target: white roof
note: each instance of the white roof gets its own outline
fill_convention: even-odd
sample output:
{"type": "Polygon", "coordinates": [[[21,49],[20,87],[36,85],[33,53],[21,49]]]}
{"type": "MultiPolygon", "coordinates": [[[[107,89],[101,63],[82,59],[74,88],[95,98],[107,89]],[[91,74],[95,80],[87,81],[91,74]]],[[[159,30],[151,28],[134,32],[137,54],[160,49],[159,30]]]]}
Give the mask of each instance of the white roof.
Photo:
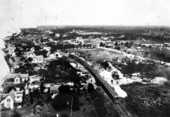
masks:
{"type": "Polygon", "coordinates": [[[19,74],[8,74],[6,77],[7,79],[14,78],[18,76],[20,76],[22,78],[27,78],[28,76],[28,74],[21,74],[17,73],[19,74]]]}
{"type": "Polygon", "coordinates": [[[37,55],[39,56],[35,56],[34,58],[39,59],[43,59],[44,58],[43,55],[37,55]]]}

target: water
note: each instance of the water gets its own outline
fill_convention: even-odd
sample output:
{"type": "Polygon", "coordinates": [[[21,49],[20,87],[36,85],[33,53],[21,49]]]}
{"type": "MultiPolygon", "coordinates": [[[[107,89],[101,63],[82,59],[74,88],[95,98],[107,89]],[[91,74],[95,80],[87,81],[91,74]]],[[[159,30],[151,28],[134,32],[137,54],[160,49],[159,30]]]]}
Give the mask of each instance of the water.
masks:
{"type": "Polygon", "coordinates": [[[2,81],[7,74],[8,74],[10,69],[9,70],[9,66],[8,66],[4,57],[5,53],[1,50],[4,48],[4,42],[2,38],[0,40],[0,86],[3,82],[2,81]]]}

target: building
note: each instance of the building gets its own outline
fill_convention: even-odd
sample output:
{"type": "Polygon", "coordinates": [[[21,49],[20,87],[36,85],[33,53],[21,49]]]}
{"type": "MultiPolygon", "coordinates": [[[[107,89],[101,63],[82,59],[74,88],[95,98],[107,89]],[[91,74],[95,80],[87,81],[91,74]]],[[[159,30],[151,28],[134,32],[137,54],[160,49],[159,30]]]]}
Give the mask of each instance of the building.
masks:
{"type": "Polygon", "coordinates": [[[7,49],[9,52],[8,53],[12,55],[15,51],[16,47],[12,45],[9,45],[7,49]]]}
{"type": "Polygon", "coordinates": [[[50,86],[50,93],[57,94],[59,93],[59,90],[58,90],[61,85],[62,84],[57,84],[59,85],[56,84],[52,86],[50,86]]]}
{"type": "Polygon", "coordinates": [[[41,77],[36,75],[33,75],[29,77],[29,83],[36,82],[36,81],[40,82],[41,77]]]}
{"type": "Polygon", "coordinates": [[[23,101],[23,91],[18,90],[16,91],[15,92],[15,96],[14,100],[15,98],[15,103],[18,103],[16,104],[21,105],[23,101]]]}
{"type": "Polygon", "coordinates": [[[41,55],[37,56],[36,55],[33,59],[32,63],[43,63],[44,61],[44,57],[41,55]]]}
{"type": "Polygon", "coordinates": [[[56,54],[49,54],[47,58],[47,60],[53,60],[57,58],[56,54]]]}
{"type": "Polygon", "coordinates": [[[84,45],[84,39],[83,41],[82,37],[77,37],[76,40],[77,43],[83,45],[84,45]]]}
{"type": "Polygon", "coordinates": [[[45,50],[50,51],[51,49],[51,47],[46,47],[48,46],[42,48],[45,50]]]}
{"type": "Polygon", "coordinates": [[[14,109],[14,104],[15,100],[14,97],[15,99],[14,90],[12,90],[4,99],[3,101],[2,99],[1,106],[2,104],[5,108],[14,109]]]}
{"type": "Polygon", "coordinates": [[[28,74],[22,74],[19,73],[15,74],[8,74],[6,77],[6,81],[4,82],[12,82],[14,84],[19,84],[23,83],[23,82],[28,80],[29,77],[28,74]]]}
{"type": "Polygon", "coordinates": [[[34,58],[36,56],[34,52],[30,51],[25,54],[25,55],[27,58],[31,57],[29,58],[34,58]]]}

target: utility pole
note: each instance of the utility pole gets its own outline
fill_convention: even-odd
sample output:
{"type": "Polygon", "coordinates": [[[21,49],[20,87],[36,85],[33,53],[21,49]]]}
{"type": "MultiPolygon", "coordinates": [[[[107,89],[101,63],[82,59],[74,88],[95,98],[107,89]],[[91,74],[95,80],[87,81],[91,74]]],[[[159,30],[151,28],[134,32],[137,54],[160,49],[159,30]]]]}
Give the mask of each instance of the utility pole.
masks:
{"type": "Polygon", "coordinates": [[[71,106],[71,117],[72,115],[72,109],[73,101],[73,97],[72,95],[71,106]]]}

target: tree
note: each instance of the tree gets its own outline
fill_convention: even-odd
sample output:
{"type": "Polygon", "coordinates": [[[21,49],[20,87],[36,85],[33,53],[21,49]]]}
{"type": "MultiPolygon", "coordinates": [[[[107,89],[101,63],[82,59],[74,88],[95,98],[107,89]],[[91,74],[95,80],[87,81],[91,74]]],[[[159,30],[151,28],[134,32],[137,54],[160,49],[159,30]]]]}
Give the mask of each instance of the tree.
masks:
{"type": "Polygon", "coordinates": [[[72,97],[72,106],[74,107],[72,107],[74,111],[80,110],[79,109],[79,96],[77,94],[73,94],[72,97]]]}
{"type": "Polygon", "coordinates": [[[56,95],[54,99],[53,99],[51,104],[54,109],[57,110],[61,111],[62,110],[67,109],[65,108],[69,107],[71,101],[71,97],[67,94],[58,94],[57,97],[56,95]]]}
{"type": "Polygon", "coordinates": [[[61,85],[58,89],[60,94],[69,94],[70,92],[70,86],[68,85],[61,85]]]}
{"type": "Polygon", "coordinates": [[[69,115],[64,113],[60,115],[62,116],[60,117],[69,117],[69,115]]]}
{"type": "Polygon", "coordinates": [[[19,47],[16,47],[14,51],[16,53],[18,53],[20,51],[19,47]]]}
{"type": "Polygon", "coordinates": [[[117,80],[118,78],[119,80],[119,76],[117,72],[113,72],[112,74],[112,78],[117,80]]]}
{"type": "Polygon", "coordinates": [[[122,72],[125,74],[131,75],[131,74],[135,72],[136,64],[134,60],[130,61],[126,61],[127,65],[122,68],[122,72]]]}
{"type": "Polygon", "coordinates": [[[101,47],[105,45],[105,44],[101,42],[99,46],[101,46],[101,47]]]}
{"type": "Polygon", "coordinates": [[[32,62],[33,58],[29,57],[28,60],[30,62],[32,62]]]}
{"type": "Polygon", "coordinates": [[[41,48],[42,47],[35,45],[37,46],[34,46],[35,51],[39,51],[41,48]]]}
{"type": "Polygon", "coordinates": [[[45,101],[47,103],[51,102],[52,101],[51,94],[49,93],[45,94],[47,95],[45,101]]]}
{"type": "Polygon", "coordinates": [[[20,51],[19,51],[15,53],[16,55],[16,56],[20,57],[23,53],[20,51]]]}
{"type": "Polygon", "coordinates": [[[38,55],[43,55],[44,58],[48,57],[47,56],[48,51],[46,50],[42,50],[40,51],[36,51],[35,54],[38,55]]]}
{"type": "Polygon", "coordinates": [[[120,50],[120,47],[118,46],[116,46],[115,49],[120,50]]]}
{"type": "Polygon", "coordinates": [[[106,69],[110,66],[109,65],[107,61],[102,61],[104,62],[98,61],[103,68],[106,69]]]}
{"type": "Polygon", "coordinates": [[[21,114],[17,111],[15,110],[17,109],[14,109],[10,117],[21,117],[21,114]]]}
{"type": "Polygon", "coordinates": [[[38,73],[41,77],[46,78],[48,77],[48,71],[44,69],[40,69],[39,68],[38,73]]]}
{"type": "Polygon", "coordinates": [[[115,44],[115,47],[119,46],[118,45],[117,41],[115,44]]]}
{"type": "Polygon", "coordinates": [[[44,93],[44,89],[45,89],[43,81],[41,81],[40,88],[40,92],[43,93],[44,93]]]}
{"type": "Polygon", "coordinates": [[[94,91],[94,87],[92,83],[89,83],[87,89],[89,93],[92,93],[94,91]]]}

